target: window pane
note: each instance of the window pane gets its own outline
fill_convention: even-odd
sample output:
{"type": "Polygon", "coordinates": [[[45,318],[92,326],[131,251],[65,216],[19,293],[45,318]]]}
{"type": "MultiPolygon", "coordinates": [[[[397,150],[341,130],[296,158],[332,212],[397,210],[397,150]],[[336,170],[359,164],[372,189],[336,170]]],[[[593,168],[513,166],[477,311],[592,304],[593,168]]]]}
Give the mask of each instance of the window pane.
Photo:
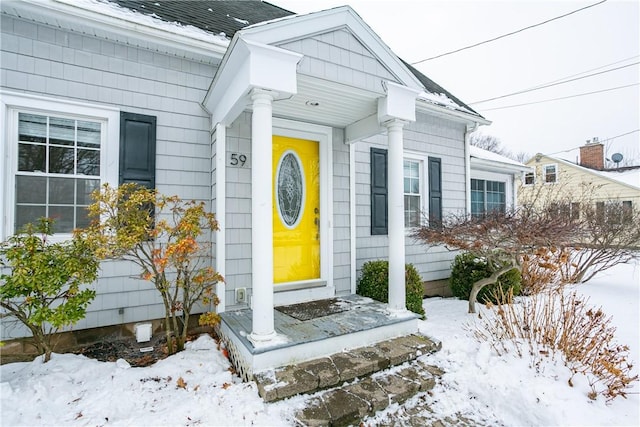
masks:
{"type": "Polygon", "coordinates": [[[406,175],[405,174],[404,183],[404,193],[409,193],[410,191],[411,183],[410,178],[406,177],[406,175]]]}
{"type": "Polygon", "coordinates": [[[99,176],[100,172],[100,152],[96,150],[90,150],[78,149],[78,157],[77,174],[81,174],[95,176],[99,176]]]}
{"type": "Polygon", "coordinates": [[[528,185],[533,185],[535,182],[535,177],[534,173],[533,173],[529,172],[531,173],[526,173],[525,178],[525,184],[528,185]]]}
{"type": "Polygon", "coordinates": [[[85,147],[89,147],[98,148],[100,145],[100,123],[94,122],[78,121],[77,138],[78,142],[78,146],[85,147]]]}
{"type": "Polygon", "coordinates": [[[75,122],[74,120],[51,117],[50,118],[49,142],[52,144],[65,145],[74,145],[75,137],[75,122]]]}
{"type": "Polygon", "coordinates": [[[34,176],[26,176],[18,175],[16,178],[16,202],[26,204],[46,204],[46,177],[34,176]]]}
{"type": "Polygon", "coordinates": [[[91,197],[91,193],[100,187],[100,181],[96,179],[77,179],[77,205],[90,205],[93,201],[91,197]]]}
{"type": "Polygon", "coordinates": [[[19,144],[18,149],[18,171],[41,172],[46,172],[46,145],[23,144],[19,144]]]}
{"type": "Polygon", "coordinates": [[[46,123],[47,121],[45,116],[31,114],[19,113],[19,126],[18,124],[19,141],[42,143],[46,143],[46,123]]]}
{"type": "Polygon", "coordinates": [[[32,223],[37,223],[38,219],[46,216],[46,206],[18,205],[16,207],[15,226],[14,230],[17,232],[23,228],[25,224],[32,223]]]}
{"type": "Polygon", "coordinates": [[[405,215],[405,227],[409,227],[418,226],[420,223],[420,214],[421,216],[420,207],[420,196],[413,196],[405,195],[404,199],[405,215]]]}
{"type": "Polygon", "coordinates": [[[76,228],[84,228],[88,227],[90,222],[88,216],[88,210],[84,207],[77,207],[76,210],[76,228]]]}
{"type": "Polygon", "coordinates": [[[75,188],[74,190],[75,183],[75,179],[61,178],[49,178],[49,203],[54,204],[73,204],[74,202],[75,188]]]}
{"type": "Polygon", "coordinates": [[[49,169],[49,173],[72,174],[74,173],[74,148],[50,147],[49,169]]]}
{"type": "Polygon", "coordinates": [[[49,217],[55,219],[54,226],[54,233],[69,233],[73,231],[74,225],[74,207],[64,206],[49,206],[49,217]]]}

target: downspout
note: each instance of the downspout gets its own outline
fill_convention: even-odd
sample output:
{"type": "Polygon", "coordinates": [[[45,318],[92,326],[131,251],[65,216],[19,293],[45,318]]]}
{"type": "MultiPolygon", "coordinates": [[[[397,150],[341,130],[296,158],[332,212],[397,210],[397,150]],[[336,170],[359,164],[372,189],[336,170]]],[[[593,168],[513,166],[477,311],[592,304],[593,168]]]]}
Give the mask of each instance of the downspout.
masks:
{"type": "Polygon", "coordinates": [[[472,127],[466,126],[466,129],[464,139],[465,170],[465,214],[468,215],[471,213],[471,177],[470,154],[470,134],[477,130],[480,125],[479,121],[474,123],[472,127]]]}

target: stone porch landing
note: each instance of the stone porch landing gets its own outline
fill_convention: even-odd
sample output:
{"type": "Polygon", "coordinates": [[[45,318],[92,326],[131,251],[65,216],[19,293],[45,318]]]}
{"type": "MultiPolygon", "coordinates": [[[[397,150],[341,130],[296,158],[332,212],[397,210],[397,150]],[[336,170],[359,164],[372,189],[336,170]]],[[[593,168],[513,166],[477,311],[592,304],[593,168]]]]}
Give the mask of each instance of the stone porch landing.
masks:
{"type": "Polygon", "coordinates": [[[417,314],[406,312],[399,316],[389,312],[386,305],[358,295],[350,295],[329,300],[316,301],[285,308],[277,307],[274,311],[275,330],[278,335],[277,339],[267,345],[255,345],[248,338],[252,328],[252,310],[246,309],[221,313],[221,322],[219,326],[219,334],[228,349],[230,358],[240,376],[246,381],[253,380],[254,373],[267,369],[290,365],[318,358],[347,350],[366,346],[397,337],[418,333],[417,314]]]}

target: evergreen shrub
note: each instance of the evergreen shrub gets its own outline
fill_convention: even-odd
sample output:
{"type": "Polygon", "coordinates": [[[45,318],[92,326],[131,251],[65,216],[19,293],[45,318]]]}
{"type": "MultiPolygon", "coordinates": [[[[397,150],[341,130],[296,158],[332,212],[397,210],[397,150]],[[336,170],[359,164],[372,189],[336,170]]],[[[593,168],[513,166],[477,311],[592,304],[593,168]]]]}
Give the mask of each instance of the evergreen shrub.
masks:
{"type": "MultiPolygon", "coordinates": [[[[491,276],[492,272],[491,268],[485,260],[477,257],[470,253],[463,253],[456,256],[452,265],[452,269],[449,284],[454,296],[463,299],[468,300],[474,283],[479,280],[491,276]]],[[[491,302],[496,304],[502,301],[496,301],[495,295],[508,295],[510,290],[514,296],[521,295],[521,273],[516,269],[512,269],[500,276],[496,284],[492,285],[488,285],[481,289],[478,295],[477,300],[482,303],[491,302]],[[502,287],[502,292],[498,291],[498,286],[502,287]]]]}
{"type": "MultiPolygon", "coordinates": [[[[388,303],[388,261],[384,260],[368,261],[363,265],[361,275],[358,282],[357,289],[357,294],[374,299],[381,302],[388,303]]],[[[412,264],[405,264],[406,308],[424,318],[425,313],[422,305],[424,292],[423,285],[420,275],[412,264]]]]}

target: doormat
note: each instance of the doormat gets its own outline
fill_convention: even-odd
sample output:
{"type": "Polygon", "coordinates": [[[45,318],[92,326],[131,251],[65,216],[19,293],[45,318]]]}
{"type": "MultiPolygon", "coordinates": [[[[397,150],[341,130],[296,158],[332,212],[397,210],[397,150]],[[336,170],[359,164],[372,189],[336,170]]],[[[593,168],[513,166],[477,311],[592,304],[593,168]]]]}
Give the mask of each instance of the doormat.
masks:
{"type": "Polygon", "coordinates": [[[330,299],[326,299],[307,302],[283,306],[278,306],[274,308],[282,313],[301,321],[306,321],[321,317],[346,311],[350,309],[350,304],[348,301],[338,298],[332,298],[330,299]]]}

